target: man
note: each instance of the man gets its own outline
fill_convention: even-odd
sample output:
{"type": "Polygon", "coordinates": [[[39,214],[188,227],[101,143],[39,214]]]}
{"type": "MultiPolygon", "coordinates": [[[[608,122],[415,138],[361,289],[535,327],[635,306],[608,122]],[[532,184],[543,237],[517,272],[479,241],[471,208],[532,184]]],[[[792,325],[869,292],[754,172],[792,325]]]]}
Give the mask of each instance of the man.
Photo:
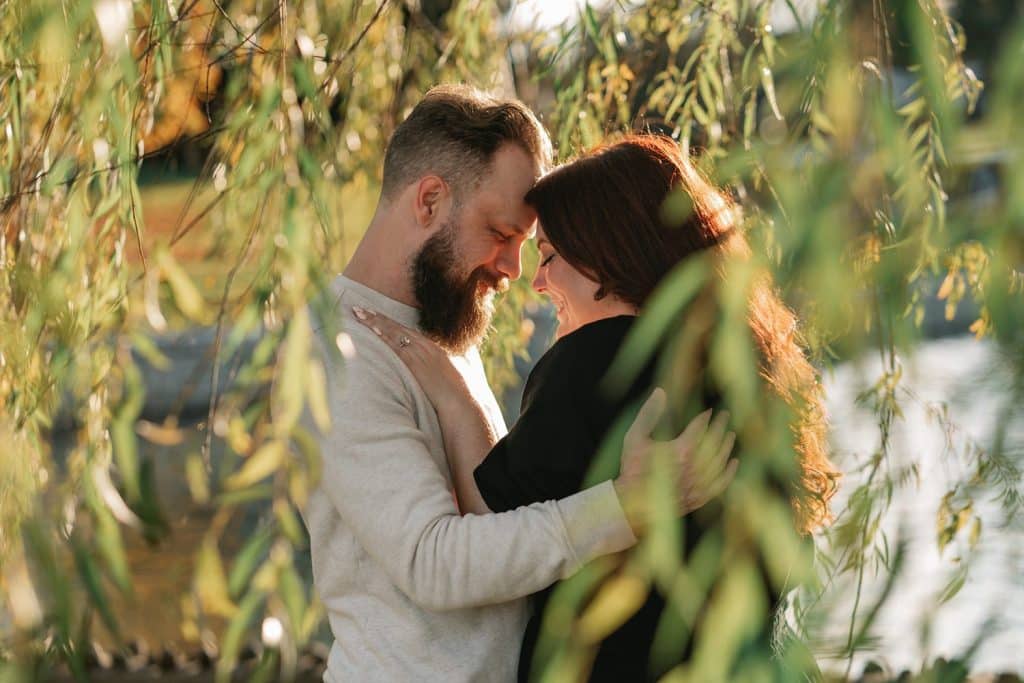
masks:
{"type": "MultiPolygon", "coordinates": [[[[489,323],[495,295],[521,274],[520,249],[533,230],[535,216],[522,199],[550,160],[550,142],[534,115],[520,102],[498,100],[468,88],[447,86],[431,90],[392,135],[385,157],[381,199],[370,225],[347,268],[332,285],[336,309],[355,346],[355,354],[342,365],[326,357],[331,427],[321,439],[323,478],[303,512],[310,532],[314,578],[335,637],[325,676],[326,681],[513,681],[527,615],[525,597],[570,574],[595,557],[629,548],[636,540],[610,481],[571,497],[501,514],[460,516],[453,498],[441,431],[433,407],[401,360],[380,339],[353,319],[352,306],[376,310],[408,326],[417,326],[447,349],[499,436],[507,430],[485,377],[476,347],[489,323]]],[[[319,344],[334,343],[320,334],[319,344]]]]}

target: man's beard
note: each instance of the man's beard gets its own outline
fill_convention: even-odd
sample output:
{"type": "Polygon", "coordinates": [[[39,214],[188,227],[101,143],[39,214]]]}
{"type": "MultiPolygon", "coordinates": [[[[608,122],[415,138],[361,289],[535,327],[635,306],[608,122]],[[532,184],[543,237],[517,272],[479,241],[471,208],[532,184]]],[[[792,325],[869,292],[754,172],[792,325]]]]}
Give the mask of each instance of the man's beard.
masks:
{"type": "Polygon", "coordinates": [[[460,354],[481,342],[488,331],[494,310],[494,294],[507,288],[507,279],[496,279],[482,265],[464,277],[458,270],[460,256],[455,244],[455,224],[450,220],[425,242],[412,263],[412,281],[415,295],[420,308],[420,326],[423,332],[451,352],[460,354]],[[486,289],[482,289],[481,283],[488,285],[486,289]]]}

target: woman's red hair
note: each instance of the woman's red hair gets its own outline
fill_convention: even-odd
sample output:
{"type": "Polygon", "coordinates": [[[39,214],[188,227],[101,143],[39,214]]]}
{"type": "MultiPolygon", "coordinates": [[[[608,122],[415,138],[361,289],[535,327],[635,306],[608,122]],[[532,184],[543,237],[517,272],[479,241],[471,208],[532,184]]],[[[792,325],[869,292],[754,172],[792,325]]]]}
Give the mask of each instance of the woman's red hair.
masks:
{"type": "MultiPolygon", "coordinates": [[[[733,201],[703,177],[677,143],[669,138],[655,135],[630,135],[592,151],[542,177],[526,196],[555,251],[573,267],[600,285],[596,297],[612,296],[641,308],[666,274],[687,258],[713,249],[723,258],[750,258],[749,246],[739,227],[740,212],[733,201]]],[[[799,489],[792,498],[799,530],[807,533],[831,520],[829,506],[839,475],[827,456],[827,422],[821,385],[797,338],[797,318],[776,294],[769,275],[765,272],[750,289],[747,322],[759,356],[760,376],[796,415],[792,428],[799,469],[799,489]]]]}

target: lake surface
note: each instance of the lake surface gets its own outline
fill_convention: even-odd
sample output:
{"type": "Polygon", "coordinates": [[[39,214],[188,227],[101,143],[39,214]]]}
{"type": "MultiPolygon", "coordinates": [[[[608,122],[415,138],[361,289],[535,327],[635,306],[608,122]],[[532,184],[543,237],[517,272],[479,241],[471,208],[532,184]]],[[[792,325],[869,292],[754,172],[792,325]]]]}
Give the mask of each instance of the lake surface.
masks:
{"type": "MultiPolygon", "coordinates": [[[[972,551],[965,530],[940,553],[937,544],[937,512],[944,495],[976,470],[968,444],[990,449],[1000,413],[1005,409],[1009,395],[1009,367],[991,342],[978,342],[972,337],[956,337],[925,342],[912,356],[900,359],[904,373],[899,397],[904,416],[894,427],[891,450],[893,470],[915,464],[920,474],[895,490],[891,508],[881,525],[894,549],[897,537],[907,544],[904,565],[871,633],[878,638],[876,650],[855,658],[855,673],[867,659],[875,659],[895,671],[920,668],[921,663],[942,656],[950,658],[964,655],[978,636],[984,633],[970,669],[985,672],[1009,671],[1024,675],[1024,522],[1024,510],[1011,520],[991,489],[976,492],[974,511],[984,524],[980,540],[972,551]],[[950,579],[964,566],[967,572],[963,586],[953,598],[941,605],[939,597],[950,579]],[[935,417],[944,405],[949,423],[945,426],[935,417]]],[[[835,508],[841,511],[846,497],[867,475],[856,471],[880,446],[878,425],[869,409],[856,406],[856,396],[871,386],[882,373],[877,357],[839,366],[826,380],[835,462],[846,472],[835,508]]],[[[1021,406],[1012,406],[1006,447],[1019,471],[1023,464],[1024,424],[1021,406]]],[[[850,613],[855,587],[845,580],[826,595],[837,613],[850,613]]],[[[861,604],[870,604],[884,584],[884,573],[868,572],[861,604]]],[[[829,630],[832,635],[844,636],[849,623],[836,619],[829,630]]],[[[837,668],[837,662],[824,662],[830,668],[837,668]]]]}

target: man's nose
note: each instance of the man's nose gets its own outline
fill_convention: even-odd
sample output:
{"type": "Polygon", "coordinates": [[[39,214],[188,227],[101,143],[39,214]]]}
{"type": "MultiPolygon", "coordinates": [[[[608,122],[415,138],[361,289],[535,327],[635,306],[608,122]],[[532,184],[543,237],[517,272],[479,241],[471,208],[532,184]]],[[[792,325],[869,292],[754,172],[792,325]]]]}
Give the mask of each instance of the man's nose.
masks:
{"type": "Polygon", "coordinates": [[[518,279],[522,275],[521,254],[521,244],[507,246],[500,251],[495,266],[500,273],[511,281],[518,279]]]}

